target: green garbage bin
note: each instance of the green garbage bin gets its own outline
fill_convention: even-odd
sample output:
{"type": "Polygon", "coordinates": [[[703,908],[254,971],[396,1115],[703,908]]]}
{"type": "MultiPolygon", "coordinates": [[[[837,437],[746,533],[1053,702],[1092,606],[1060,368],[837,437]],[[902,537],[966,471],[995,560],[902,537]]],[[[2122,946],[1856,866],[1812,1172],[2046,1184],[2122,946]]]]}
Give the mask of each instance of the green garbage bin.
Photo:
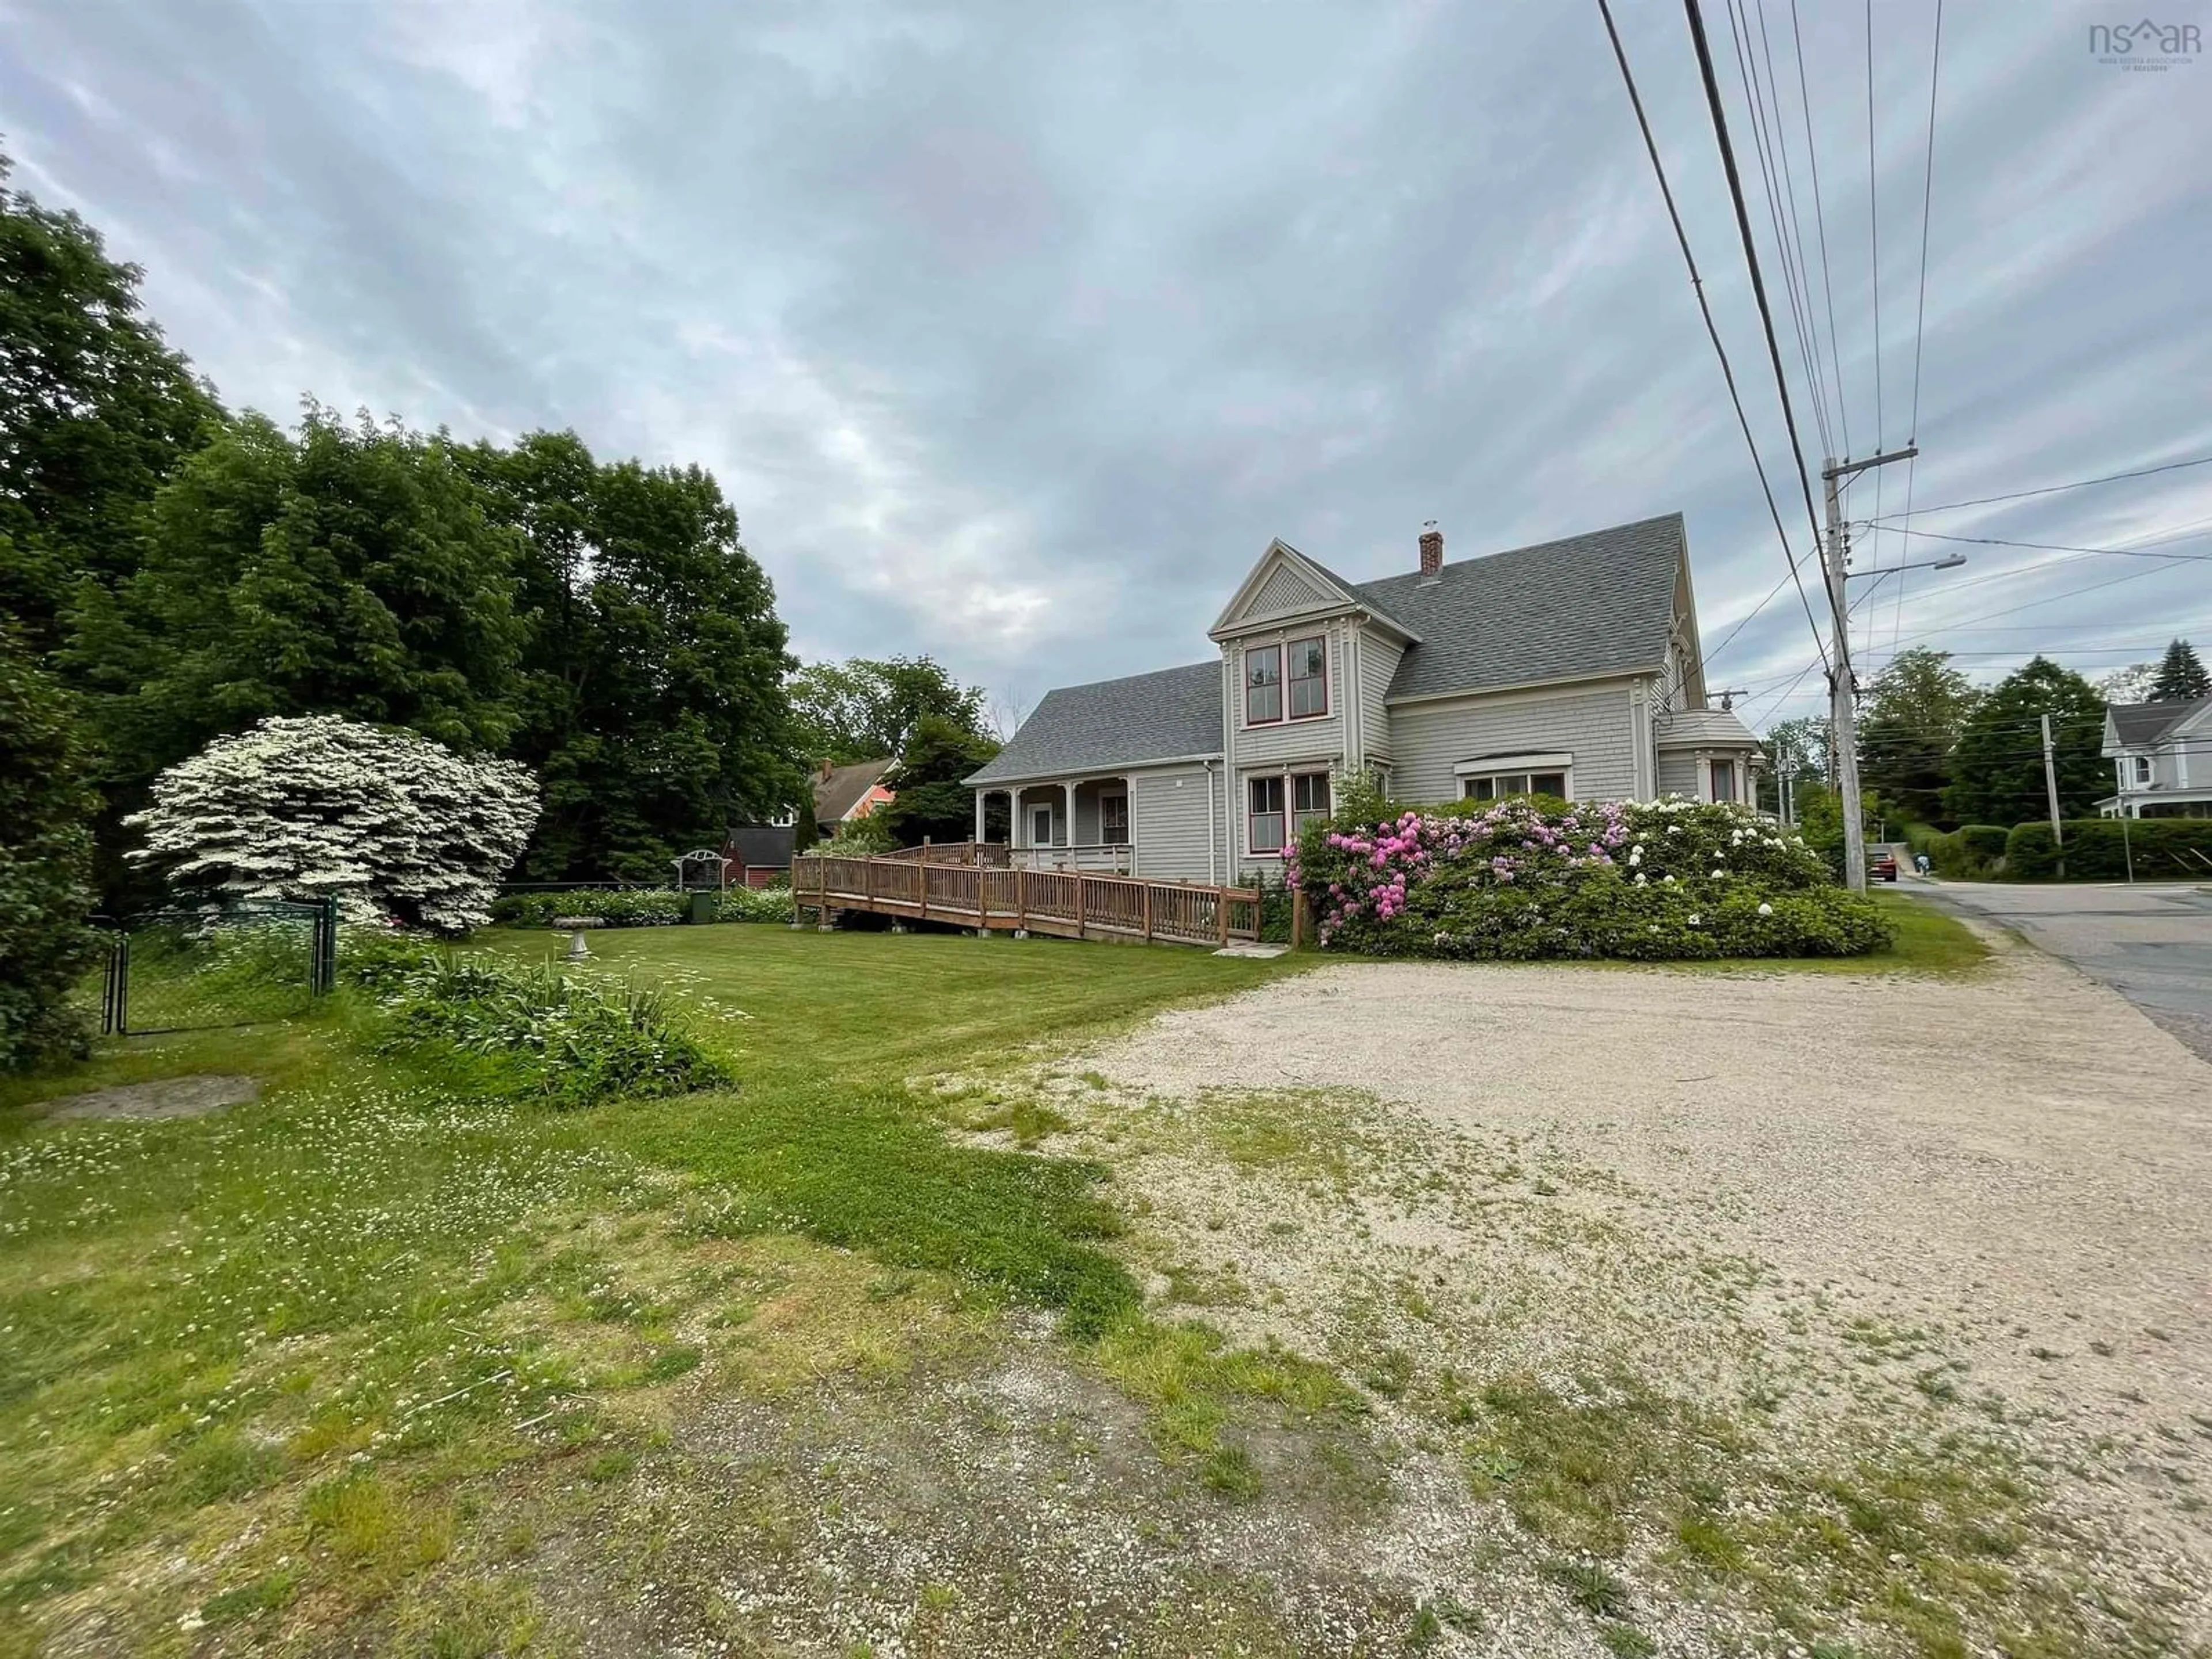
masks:
{"type": "Polygon", "coordinates": [[[691,924],[707,924],[716,921],[717,895],[713,890],[694,890],[690,895],[687,920],[691,924]]]}

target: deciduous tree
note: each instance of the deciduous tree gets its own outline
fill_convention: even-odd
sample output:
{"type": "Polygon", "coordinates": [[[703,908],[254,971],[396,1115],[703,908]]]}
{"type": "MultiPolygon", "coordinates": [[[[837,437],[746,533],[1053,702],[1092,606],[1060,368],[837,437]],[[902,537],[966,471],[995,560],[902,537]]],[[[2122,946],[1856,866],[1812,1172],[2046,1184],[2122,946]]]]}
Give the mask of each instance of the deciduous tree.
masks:
{"type": "Polygon", "coordinates": [[[82,1049],[88,1032],[71,1006],[71,991],[99,957],[99,939],[86,921],[92,908],[90,817],[95,799],[85,776],[87,757],[79,723],[66,692],[37,666],[30,652],[5,628],[0,628],[0,1069],[21,1066],[53,1054],[82,1049]]]}
{"type": "Polygon", "coordinates": [[[1952,779],[1952,753],[1966,720],[1982,696],[1963,673],[1949,665],[1950,653],[1929,647],[1912,647],[1897,653],[1875,681],[1857,732],[1863,785],[1882,793],[1894,816],[1909,822],[1936,823],[1945,820],[1944,789],[1952,779]]]}
{"type": "Polygon", "coordinates": [[[898,763],[888,780],[896,792],[896,799],[870,816],[882,818],[888,834],[900,845],[917,845],[924,840],[963,841],[974,834],[974,793],[963,781],[994,757],[1001,746],[995,739],[979,735],[943,715],[926,714],[917,721],[898,763]]]}
{"type": "Polygon", "coordinates": [[[82,580],[106,588],[130,574],[137,563],[138,518],[161,483],[221,419],[213,394],[142,313],[138,268],[108,258],[98,234],[73,213],[54,211],[6,185],[10,163],[0,154],[0,611],[15,618],[25,646],[38,653],[59,647],[72,590],[82,580]]]}
{"type": "Polygon", "coordinates": [[[366,922],[386,918],[453,933],[488,922],[497,884],[515,864],[538,814],[537,788],[527,768],[509,761],[465,757],[418,734],[323,715],[265,720],[247,732],[222,736],[156,779],[150,806],[132,819],[146,842],[133,856],[156,867],[179,893],[233,899],[337,899],[349,915],[366,922]]]}
{"type": "Polygon", "coordinates": [[[739,542],[738,519],[713,477],[700,469],[598,464],[574,433],[538,433],[506,452],[485,445],[469,453],[468,468],[487,490],[495,518],[521,533],[516,582],[526,630],[519,701],[522,718],[508,749],[544,780],[547,811],[524,866],[533,879],[657,878],[681,852],[720,844],[730,822],[769,817],[807,796],[804,763],[796,753],[785,683],[793,665],[769,578],[739,542]]]}
{"type": "Polygon", "coordinates": [[[2082,677],[2039,655],[1991,690],[1969,714],[1953,754],[1952,777],[1943,798],[1954,822],[2008,826],[2048,817],[2039,717],[2051,716],[2061,814],[2086,816],[2112,781],[2101,753],[2104,702],[2082,677]]]}
{"type": "Polygon", "coordinates": [[[362,420],[351,426],[311,404],[296,436],[258,416],[244,417],[187,462],[155,498],[143,566],[112,598],[88,602],[73,657],[92,688],[118,785],[131,786],[223,734],[272,715],[327,713],[414,729],[457,749],[497,752],[519,726],[517,669],[524,631],[512,599],[520,537],[487,517],[483,500],[446,441],[362,420]]]}
{"type": "Polygon", "coordinates": [[[931,657],[918,657],[810,664],[794,674],[791,687],[796,739],[809,758],[847,763],[903,755],[919,721],[934,715],[968,733],[982,736],[987,731],[983,690],[963,686],[931,657]]]}

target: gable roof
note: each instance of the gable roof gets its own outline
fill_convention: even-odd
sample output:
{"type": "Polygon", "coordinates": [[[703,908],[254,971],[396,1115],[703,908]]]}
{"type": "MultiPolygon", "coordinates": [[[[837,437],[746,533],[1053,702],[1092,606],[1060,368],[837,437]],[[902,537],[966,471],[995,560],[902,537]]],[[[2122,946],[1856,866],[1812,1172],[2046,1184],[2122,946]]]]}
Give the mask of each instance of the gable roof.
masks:
{"type": "Polygon", "coordinates": [[[817,770],[813,784],[814,816],[818,823],[840,823],[895,764],[893,758],[887,757],[832,768],[826,777],[817,770]]]}
{"type": "Polygon", "coordinates": [[[2139,746],[2157,743],[2203,710],[2212,708],[2212,698],[2108,705],[2107,714],[2116,740],[2122,746],[2139,746]]]}
{"type": "Polygon", "coordinates": [[[732,826],[729,830],[724,855],[748,868],[785,868],[791,866],[795,834],[793,826],[748,824],[732,826]]]}
{"type": "Polygon", "coordinates": [[[1276,615],[1337,608],[1366,610],[1411,641],[1419,638],[1363,593],[1361,588],[1277,537],[1271,543],[1208,630],[1210,637],[1223,638],[1255,622],[1265,622],[1276,615]]]}
{"type": "Polygon", "coordinates": [[[966,780],[971,786],[1016,781],[1182,757],[1220,755],[1223,743],[1222,663],[1218,658],[1185,666],[1054,690],[1045,696],[1001,753],[966,780]]]}
{"type": "Polygon", "coordinates": [[[1387,695],[1392,699],[1497,690],[1519,684],[1655,670],[1663,662],[1674,619],[1676,577],[1687,550],[1683,519],[1678,513],[1443,565],[1436,580],[1411,573],[1360,584],[1353,590],[1421,640],[1401,658],[1387,695]]]}

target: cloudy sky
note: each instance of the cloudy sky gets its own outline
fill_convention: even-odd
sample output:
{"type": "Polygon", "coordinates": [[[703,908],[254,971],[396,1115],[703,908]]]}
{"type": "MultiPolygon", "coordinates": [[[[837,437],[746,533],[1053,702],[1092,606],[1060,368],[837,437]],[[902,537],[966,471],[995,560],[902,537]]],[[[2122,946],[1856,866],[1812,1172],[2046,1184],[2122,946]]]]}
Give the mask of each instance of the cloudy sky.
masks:
{"type": "MultiPolygon", "coordinates": [[[[1032,702],[1051,685],[1194,660],[1212,614],[1273,535],[1357,579],[1409,568],[1422,520],[1440,520],[1455,558],[1678,508],[1687,515],[1706,648],[1775,594],[1711,665],[1713,684],[1752,688],[1754,723],[1814,706],[1811,638],[1724,389],[1594,3],[906,4],[760,0],[0,0],[0,125],[25,189],[84,213],[146,271],[150,308],[232,402],[288,415],[303,393],[473,435],[573,426],[600,453],[705,464],[721,478],[805,656],[931,652],[968,678],[1032,702]]],[[[2108,7],[1954,2],[1944,13],[1923,328],[1917,327],[1933,5],[1879,0],[1872,10],[1872,168],[1866,12],[1829,0],[1799,4],[1814,146],[1808,155],[1787,4],[1765,6],[1790,169],[1826,399],[1808,385],[1724,3],[1707,11],[1810,464],[1820,465],[1815,403],[1852,453],[1910,437],[1918,342],[1917,507],[2212,454],[2212,52],[2148,73],[2098,61],[2088,37],[2108,7]]],[[[1897,644],[1941,642],[1989,672],[2040,647],[2099,673],[2192,628],[2212,646],[2212,466],[1914,520],[1925,531],[2097,548],[2152,543],[2191,562],[1972,546],[1966,570],[1881,583],[1856,637],[1874,666],[1897,644]]],[[[1620,0],[1626,43],[1795,549],[1808,534],[1684,18],[1676,6],[1620,0]]],[[[1903,511],[1903,466],[1853,489],[1855,517],[1903,511]]],[[[1861,532],[1858,560],[1936,556],[1957,544],[1861,532]]],[[[2166,9],[2212,35],[2212,5],[2166,9]]]]}

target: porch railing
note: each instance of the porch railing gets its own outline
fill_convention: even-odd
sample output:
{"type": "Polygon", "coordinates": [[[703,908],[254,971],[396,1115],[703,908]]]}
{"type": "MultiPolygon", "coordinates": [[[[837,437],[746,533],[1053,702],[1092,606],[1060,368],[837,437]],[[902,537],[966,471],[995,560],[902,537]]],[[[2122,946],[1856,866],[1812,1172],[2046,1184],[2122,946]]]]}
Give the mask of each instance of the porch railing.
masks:
{"type": "Polygon", "coordinates": [[[1147,880],[1120,875],[892,856],[851,857],[806,853],[793,859],[792,881],[795,921],[809,908],[824,921],[835,911],[849,909],[994,931],[1023,931],[1077,938],[1107,937],[1220,945],[1259,939],[1261,897],[1258,890],[1147,880]]]}

